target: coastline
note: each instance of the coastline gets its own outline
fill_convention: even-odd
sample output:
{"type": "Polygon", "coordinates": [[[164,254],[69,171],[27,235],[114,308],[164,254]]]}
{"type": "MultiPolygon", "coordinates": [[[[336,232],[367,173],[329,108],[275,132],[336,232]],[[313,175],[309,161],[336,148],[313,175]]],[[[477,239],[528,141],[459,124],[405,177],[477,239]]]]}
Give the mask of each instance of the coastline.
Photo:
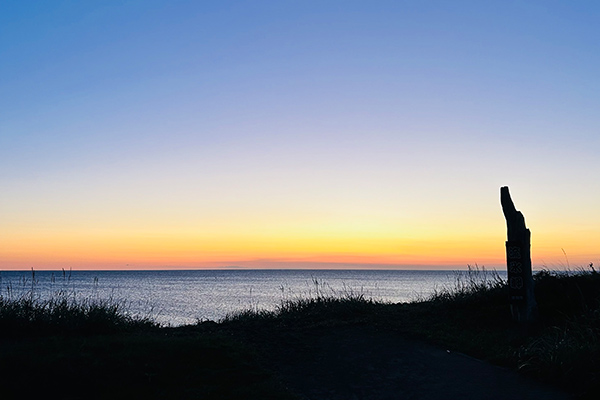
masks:
{"type": "MultiPolygon", "coordinates": [[[[515,326],[510,319],[504,282],[490,280],[487,284],[438,293],[427,300],[413,303],[383,304],[359,296],[327,297],[290,301],[275,311],[251,310],[234,315],[218,323],[210,321],[174,328],[155,326],[151,322],[115,324],[109,320],[84,320],[79,326],[63,319],[63,326],[51,320],[22,323],[18,332],[3,319],[0,342],[2,373],[7,383],[6,393],[17,396],[26,386],[33,397],[47,393],[53,382],[69,376],[69,386],[61,387],[63,398],[76,398],[93,386],[99,393],[96,398],[119,398],[119,393],[154,399],[169,394],[173,398],[271,398],[275,399],[322,398],[345,398],[344,387],[363,392],[365,398],[388,399],[391,393],[421,387],[426,398],[440,398],[456,383],[454,390],[461,390],[458,371],[463,371],[481,391],[493,390],[506,395],[509,388],[521,388],[523,393],[535,393],[521,398],[594,398],[599,392],[598,370],[593,363],[598,353],[597,342],[585,341],[588,347],[579,353],[575,347],[555,348],[554,338],[568,344],[571,339],[551,336],[563,323],[558,318],[566,312],[565,305],[570,304],[570,313],[592,318],[579,311],[596,301],[600,279],[596,272],[584,272],[570,278],[549,273],[537,275],[542,320],[539,325],[526,328],[515,326]],[[585,304],[572,302],[577,288],[590,295],[585,304]],[[559,357],[560,369],[543,358],[559,357]],[[28,388],[27,382],[34,379],[42,384],[28,388]],[[433,367],[438,364],[447,366],[443,373],[433,367]],[[448,361],[439,362],[449,353],[448,361]],[[354,389],[343,382],[356,384],[354,389]]],[[[581,329],[596,329],[593,320],[581,325],[581,329]]],[[[573,317],[568,317],[569,330],[574,331],[573,317]]]]}

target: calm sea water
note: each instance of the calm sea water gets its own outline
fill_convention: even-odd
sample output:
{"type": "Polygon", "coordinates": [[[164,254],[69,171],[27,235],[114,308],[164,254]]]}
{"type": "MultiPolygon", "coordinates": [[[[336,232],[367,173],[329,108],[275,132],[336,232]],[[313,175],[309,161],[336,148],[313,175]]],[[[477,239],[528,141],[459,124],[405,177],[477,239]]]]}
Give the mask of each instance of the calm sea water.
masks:
{"type": "Polygon", "coordinates": [[[251,308],[272,310],[283,301],[323,295],[363,294],[365,297],[394,303],[411,301],[430,295],[434,290],[453,286],[461,272],[452,271],[382,270],[184,270],[180,271],[68,271],[36,271],[32,282],[32,271],[0,271],[0,294],[14,296],[31,291],[41,298],[47,298],[60,291],[80,299],[112,299],[123,303],[128,311],[133,314],[152,317],[162,324],[176,326],[194,323],[198,320],[219,320],[229,313],[251,308]]]}

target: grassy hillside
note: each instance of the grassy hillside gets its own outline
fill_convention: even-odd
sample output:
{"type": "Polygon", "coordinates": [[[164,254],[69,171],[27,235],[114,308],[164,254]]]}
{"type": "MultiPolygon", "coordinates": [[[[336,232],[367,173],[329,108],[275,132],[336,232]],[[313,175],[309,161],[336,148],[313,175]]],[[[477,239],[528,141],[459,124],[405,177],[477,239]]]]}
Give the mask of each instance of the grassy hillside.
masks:
{"type": "Polygon", "coordinates": [[[535,277],[539,314],[538,322],[530,326],[518,326],[511,321],[506,284],[499,276],[474,269],[458,277],[454,288],[440,291],[429,298],[418,302],[401,304],[385,304],[351,293],[335,297],[319,294],[312,298],[283,302],[275,312],[249,310],[230,316],[219,322],[205,322],[177,328],[162,327],[150,320],[130,316],[119,305],[110,302],[72,301],[65,297],[42,301],[26,295],[16,298],[0,297],[0,373],[3,378],[3,398],[32,398],[55,393],[65,399],[88,398],[126,398],[285,399],[294,397],[278,379],[277,372],[265,366],[269,354],[285,354],[286,340],[301,331],[300,340],[319,330],[369,326],[426,341],[510,368],[589,398],[600,396],[600,276],[591,266],[588,270],[571,273],[539,272],[535,277]]]}

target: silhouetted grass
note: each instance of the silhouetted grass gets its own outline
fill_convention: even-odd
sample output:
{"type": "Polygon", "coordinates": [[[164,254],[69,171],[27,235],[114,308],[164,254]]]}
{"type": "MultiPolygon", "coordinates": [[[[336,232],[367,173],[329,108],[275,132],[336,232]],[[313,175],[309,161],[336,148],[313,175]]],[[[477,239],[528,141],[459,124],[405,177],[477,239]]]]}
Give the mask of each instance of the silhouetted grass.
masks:
{"type": "MultiPolygon", "coordinates": [[[[174,393],[173,398],[186,398],[190,395],[211,398],[292,398],[272,374],[262,367],[263,354],[273,352],[285,355],[288,340],[312,340],[325,330],[366,325],[421,339],[495,363],[516,369],[526,374],[592,398],[600,398],[600,275],[591,267],[584,270],[565,272],[540,271],[534,276],[536,297],[539,309],[539,321],[529,327],[512,323],[505,280],[496,273],[475,267],[457,275],[453,286],[439,289],[430,297],[410,303],[390,304],[367,298],[362,292],[346,289],[337,293],[322,282],[314,280],[314,287],[309,297],[283,300],[275,310],[251,309],[229,315],[219,322],[205,322],[178,328],[160,327],[149,319],[133,318],[120,304],[109,301],[77,301],[63,294],[48,300],[37,299],[29,293],[11,298],[0,296],[0,364],[8,386],[16,394],[29,378],[50,383],[60,379],[60,373],[50,366],[56,365],[74,376],[77,382],[64,398],[77,398],[77,390],[103,387],[89,376],[95,376],[112,383],[100,390],[107,396],[137,397],[131,393],[143,394],[145,398],[159,398],[166,393],[174,393]],[[132,377],[129,382],[120,377],[128,375],[132,377]],[[233,386],[247,388],[235,391],[233,386]],[[30,341],[20,340],[27,335],[30,341]]],[[[277,362],[286,362],[283,355],[277,362]]]]}
{"type": "Polygon", "coordinates": [[[0,297],[0,375],[2,379],[2,399],[56,398],[67,399],[231,399],[294,399],[272,374],[256,362],[257,356],[249,349],[226,335],[211,331],[209,322],[199,329],[161,327],[150,318],[130,315],[125,303],[112,300],[78,298],[72,293],[59,291],[46,300],[37,296],[33,286],[17,295],[12,289],[0,297]]]}
{"type": "Polygon", "coordinates": [[[502,278],[495,270],[488,271],[483,266],[481,269],[477,267],[468,266],[467,271],[462,271],[456,272],[456,274],[453,286],[436,289],[432,295],[424,300],[430,302],[450,303],[473,302],[479,300],[487,300],[494,299],[500,296],[508,295],[506,279],[502,278]]]}
{"type": "MultiPolygon", "coordinates": [[[[118,301],[113,299],[87,298],[78,297],[75,292],[68,291],[64,289],[58,290],[46,297],[41,297],[37,285],[36,272],[32,268],[30,277],[23,276],[19,278],[18,282],[2,282],[3,286],[0,292],[0,337],[27,337],[57,335],[90,335],[139,330],[159,327],[152,318],[129,314],[125,301],[118,301]]],[[[66,284],[70,279],[71,273],[63,270],[63,280],[66,284]]]]}
{"type": "Polygon", "coordinates": [[[506,282],[498,273],[475,267],[457,274],[453,287],[439,288],[430,297],[410,303],[393,304],[378,302],[358,294],[321,294],[310,298],[286,300],[274,311],[248,310],[228,316],[222,322],[222,326],[235,326],[238,332],[248,329],[253,337],[259,336],[262,328],[270,335],[274,330],[284,329],[286,334],[296,329],[307,329],[326,326],[341,326],[352,324],[370,325],[394,331],[501,365],[515,369],[543,381],[592,398],[600,398],[600,275],[593,269],[565,272],[541,271],[534,275],[536,297],[539,309],[539,320],[534,325],[524,326],[512,322],[508,300],[509,294],[506,282]]]}
{"type": "Polygon", "coordinates": [[[401,306],[395,314],[396,321],[405,321],[399,330],[495,363],[515,368],[526,374],[577,393],[586,394],[590,398],[600,398],[600,274],[590,265],[588,269],[565,272],[543,270],[534,274],[535,292],[539,313],[537,322],[529,326],[522,326],[512,322],[508,302],[508,289],[505,281],[495,273],[471,268],[465,273],[458,276],[454,287],[440,290],[424,301],[401,306]]]}
{"type": "Polygon", "coordinates": [[[133,317],[121,312],[119,304],[108,301],[99,301],[89,302],[85,300],[77,302],[66,299],[54,299],[42,301],[38,300],[20,299],[18,300],[0,301],[0,331],[3,336],[30,335],[42,335],[62,333],[103,333],[128,329],[136,329],[142,327],[155,326],[152,321],[133,317]]]}
{"type": "Polygon", "coordinates": [[[285,299],[272,311],[254,308],[228,314],[220,323],[227,324],[244,324],[270,321],[280,325],[301,324],[316,324],[331,321],[338,323],[345,319],[365,316],[375,311],[382,303],[366,297],[362,291],[358,291],[345,287],[340,291],[336,291],[325,283],[313,278],[313,287],[308,296],[294,299],[285,299]]]}
{"type": "Polygon", "coordinates": [[[540,317],[538,325],[538,333],[518,349],[519,368],[526,372],[554,382],[560,382],[565,385],[581,388],[593,398],[600,398],[600,276],[590,263],[590,269],[571,272],[557,272],[543,271],[535,275],[536,291],[540,317]]]}
{"type": "Polygon", "coordinates": [[[159,326],[150,318],[130,315],[122,302],[118,302],[111,299],[79,299],[63,291],[59,291],[47,299],[36,297],[34,291],[28,291],[17,296],[13,295],[0,295],[0,336],[8,337],[27,336],[39,336],[55,334],[94,334],[114,332],[128,330],[137,330],[143,328],[153,328],[159,326]]]}

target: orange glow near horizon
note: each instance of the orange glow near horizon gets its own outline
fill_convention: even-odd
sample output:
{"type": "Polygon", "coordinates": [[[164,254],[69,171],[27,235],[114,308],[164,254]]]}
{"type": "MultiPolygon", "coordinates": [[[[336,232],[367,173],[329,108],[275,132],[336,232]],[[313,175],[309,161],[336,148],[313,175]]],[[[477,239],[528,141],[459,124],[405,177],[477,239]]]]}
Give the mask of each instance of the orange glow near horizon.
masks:
{"type": "MultiPolygon", "coordinates": [[[[503,233],[498,234],[482,233],[476,236],[463,233],[449,239],[449,234],[441,233],[437,235],[430,233],[429,237],[397,237],[382,235],[323,235],[319,237],[314,235],[291,234],[286,237],[269,234],[210,235],[192,234],[185,235],[131,232],[127,234],[106,232],[87,233],[65,232],[61,234],[39,232],[4,237],[0,268],[5,270],[18,269],[58,269],[62,268],[85,269],[196,269],[237,267],[250,268],[424,268],[464,268],[468,265],[476,265],[502,269],[504,262],[503,233]]],[[[567,266],[586,265],[593,261],[594,254],[575,240],[562,241],[547,235],[539,234],[539,241],[534,241],[532,252],[534,267],[563,268],[567,266]],[[567,256],[562,252],[563,247],[568,249],[567,256]]]]}
{"type": "Polygon", "coordinates": [[[574,268],[600,262],[600,196],[598,152],[600,148],[600,99],[595,86],[600,65],[596,4],[537,7],[508,1],[500,14],[492,2],[459,2],[451,8],[428,2],[326,2],[268,2],[258,8],[254,2],[141,2],[33,2],[21,1],[0,12],[2,58],[11,62],[0,63],[0,269],[61,269],[322,268],[466,268],[467,264],[504,269],[506,227],[500,204],[499,188],[506,185],[532,233],[533,268],[574,268]]]}

